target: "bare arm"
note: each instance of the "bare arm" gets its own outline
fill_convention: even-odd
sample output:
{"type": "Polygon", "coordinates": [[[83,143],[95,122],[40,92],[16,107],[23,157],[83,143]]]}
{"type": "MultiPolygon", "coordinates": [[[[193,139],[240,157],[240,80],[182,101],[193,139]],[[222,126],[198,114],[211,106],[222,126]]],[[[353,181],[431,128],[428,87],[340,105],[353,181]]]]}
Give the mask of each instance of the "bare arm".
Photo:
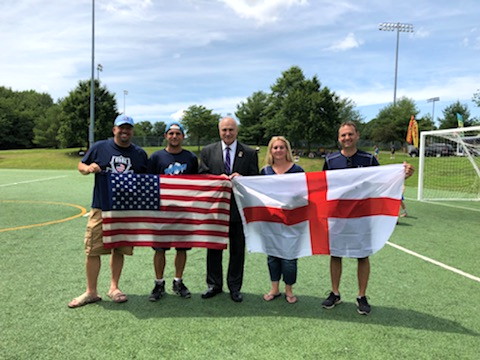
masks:
{"type": "Polygon", "coordinates": [[[97,173],[101,171],[101,169],[99,165],[95,163],[88,165],[82,162],[79,162],[78,166],[78,170],[81,174],[86,175],[90,174],[91,173],[97,173]]]}

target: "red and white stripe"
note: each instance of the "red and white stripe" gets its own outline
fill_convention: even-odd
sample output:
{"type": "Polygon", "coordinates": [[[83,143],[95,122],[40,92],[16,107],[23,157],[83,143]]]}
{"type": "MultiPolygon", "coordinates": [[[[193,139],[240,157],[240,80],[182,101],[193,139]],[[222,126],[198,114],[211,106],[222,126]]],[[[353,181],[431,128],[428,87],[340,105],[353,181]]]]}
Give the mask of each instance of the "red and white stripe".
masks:
{"type": "Polygon", "coordinates": [[[160,175],[160,210],[110,211],[103,211],[103,240],[106,248],[122,246],[186,247],[202,247],[216,249],[223,249],[227,248],[230,210],[231,182],[223,177],[207,175],[180,175],[176,176],[160,175]]]}

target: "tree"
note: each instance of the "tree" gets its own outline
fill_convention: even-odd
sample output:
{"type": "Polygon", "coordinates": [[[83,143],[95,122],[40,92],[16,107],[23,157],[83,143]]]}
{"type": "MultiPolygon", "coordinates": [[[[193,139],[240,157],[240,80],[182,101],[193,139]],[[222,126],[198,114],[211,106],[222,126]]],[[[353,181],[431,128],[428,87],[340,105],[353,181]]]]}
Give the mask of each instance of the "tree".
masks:
{"type": "Polygon", "coordinates": [[[360,124],[364,122],[364,118],[363,117],[358,110],[355,109],[356,105],[355,102],[347,98],[342,99],[338,99],[337,103],[338,107],[339,119],[340,123],[351,121],[357,124],[360,124]]]}
{"type": "MultiPolygon", "coordinates": [[[[61,109],[63,113],[63,118],[59,130],[58,139],[62,147],[80,147],[87,146],[90,120],[90,80],[80,81],[76,88],[70,92],[68,96],[60,102],[61,109]]],[[[105,86],[99,86],[99,82],[96,79],[94,83],[95,107],[95,121],[94,136],[95,140],[106,139],[112,135],[112,130],[113,122],[118,114],[117,109],[117,105],[114,94],[110,93],[105,86]]]]}
{"type": "Polygon", "coordinates": [[[320,83],[315,76],[310,80],[305,80],[301,87],[291,92],[285,99],[281,111],[281,116],[283,116],[286,122],[285,130],[292,142],[298,144],[304,143],[309,153],[312,145],[331,141],[332,136],[335,136],[339,122],[338,113],[338,107],[335,100],[335,95],[326,87],[321,88],[320,83]]]}
{"type": "Polygon", "coordinates": [[[135,123],[135,136],[153,136],[153,126],[151,122],[149,121],[141,121],[135,123]]]}
{"type": "Polygon", "coordinates": [[[416,118],[418,125],[419,131],[419,135],[421,131],[429,131],[437,129],[432,119],[431,115],[427,115],[417,119],[416,118]]]}
{"type": "Polygon", "coordinates": [[[220,114],[214,114],[212,110],[207,109],[203,106],[199,105],[192,105],[185,111],[182,119],[182,123],[189,137],[195,138],[198,147],[198,151],[200,151],[200,144],[201,140],[210,140],[218,136],[218,123],[220,118],[220,114]]]}
{"type": "Polygon", "coordinates": [[[34,136],[33,143],[40,147],[57,148],[61,145],[57,137],[58,135],[58,130],[62,121],[62,116],[61,109],[59,105],[55,104],[47,110],[45,114],[38,117],[35,124],[34,132],[34,136]]]}
{"type": "Polygon", "coordinates": [[[473,95],[472,100],[477,106],[478,107],[480,107],[480,89],[478,89],[476,93],[473,95]]]}
{"type": "Polygon", "coordinates": [[[4,87],[0,87],[0,126],[2,129],[2,136],[0,140],[0,148],[4,149],[19,148],[28,148],[33,146],[33,143],[35,123],[38,118],[44,116],[47,110],[53,105],[53,101],[50,95],[43,93],[38,93],[32,90],[19,92],[16,92],[4,87]]]}
{"type": "Polygon", "coordinates": [[[419,112],[414,101],[403,96],[395,105],[391,104],[380,110],[379,113],[375,119],[370,122],[372,123],[368,128],[370,138],[376,142],[390,143],[391,142],[399,142],[403,143],[405,140],[409,122],[411,115],[416,116],[419,112]]]}
{"type": "Polygon", "coordinates": [[[306,79],[300,67],[294,66],[282,73],[282,77],[278,78],[275,84],[271,86],[271,101],[267,111],[265,126],[268,136],[279,135],[285,135],[296,146],[306,145],[309,152],[312,145],[321,143],[326,141],[330,142],[336,132],[336,128],[340,121],[339,116],[339,97],[327,87],[322,87],[320,82],[316,76],[311,79],[306,79]]]}
{"type": "Polygon", "coordinates": [[[476,124],[475,120],[470,119],[470,112],[466,104],[461,104],[460,101],[456,101],[456,102],[446,107],[443,111],[443,118],[439,118],[440,129],[457,128],[458,126],[458,122],[457,113],[463,118],[463,122],[465,127],[472,126],[476,124]]]}
{"type": "Polygon", "coordinates": [[[290,120],[286,116],[284,109],[286,100],[291,93],[300,88],[305,80],[305,77],[302,70],[297,66],[292,66],[291,68],[283,72],[281,77],[276,80],[276,83],[271,86],[271,100],[267,111],[267,115],[264,122],[266,130],[266,135],[267,139],[276,135],[283,135],[289,138],[289,139],[295,145],[295,140],[291,138],[291,137],[287,130],[287,126],[290,120]]]}
{"type": "Polygon", "coordinates": [[[239,119],[241,127],[241,131],[239,135],[240,140],[250,144],[260,145],[268,142],[265,132],[265,118],[270,100],[268,95],[261,91],[257,91],[251,96],[247,98],[246,102],[242,102],[237,106],[237,110],[235,113],[236,117],[239,119]]]}
{"type": "Polygon", "coordinates": [[[153,124],[153,129],[152,131],[153,135],[159,137],[163,137],[165,132],[166,125],[167,124],[161,121],[158,121],[153,124]]]}

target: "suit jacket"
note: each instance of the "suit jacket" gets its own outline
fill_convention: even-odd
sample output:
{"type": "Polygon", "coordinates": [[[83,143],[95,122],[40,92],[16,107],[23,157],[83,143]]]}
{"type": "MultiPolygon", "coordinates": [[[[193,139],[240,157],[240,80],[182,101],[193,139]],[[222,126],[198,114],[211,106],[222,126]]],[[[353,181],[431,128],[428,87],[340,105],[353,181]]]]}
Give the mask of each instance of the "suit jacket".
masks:
{"type": "MultiPolygon", "coordinates": [[[[200,157],[200,161],[199,174],[207,174],[220,175],[225,173],[222,146],[221,141],[208,145],[201,150],[200,157]]],[[[255,175],[259,175],[257,151],[237,141],[237,145],[232,172],[232,173],[236,172],[244,176],[255,175]]],[[[232,193],[230,221],[241,221],[237,206],[232,193]]]]}

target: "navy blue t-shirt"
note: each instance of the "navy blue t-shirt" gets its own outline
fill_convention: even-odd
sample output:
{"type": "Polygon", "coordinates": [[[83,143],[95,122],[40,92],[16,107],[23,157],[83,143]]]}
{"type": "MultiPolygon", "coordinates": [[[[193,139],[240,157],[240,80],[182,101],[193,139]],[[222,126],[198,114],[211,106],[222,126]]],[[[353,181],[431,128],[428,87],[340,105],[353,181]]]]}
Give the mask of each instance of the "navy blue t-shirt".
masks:
{"type": "Polygon", "coordinates": [[[361,150],[357,150],[357,151],[353,156],[349,157],[344,156],[340,151],[330,154],[326,156],[324,165],[322,170],[330,170],[339,169],[354,168],[374,166],[378,166],[379,164],[376,158],[371,154],[361,150]]]}
{"type": "MultiPolygon", "coordinates": [[[[270,165],[267,165],[260,170],[260,175],[275,175],[276,173],[270,165]]],[[[296,164],[293,164],[291,168],[287,171],[286,170],[285,174],[290,173],[295,173],[304,172],[304,169],[300,166],[296,164]]]]}
{"type": "Polygon", "coordinates": [[[106,172],[119,173],[146,173],[148,157],[145,151],[137,145],[133,144],[126,148],[116,145],[113,139],[109,139],[99,141],[93,144],[81,161],[88,165],[95,163],[99,165],[103,173],[95,173],[95,183],[93,193],[92,208],[102,208],[103,198],[109,194],[104,187],[105,183],[102,179],[106,172]]]}
{"type": "Polygon", "coordinates": [[[148,161],[148,173],[153,174],[167,174],[171,175],[188,174],[198,174],[198,161],[195,154],[187,150],[183,150],[177,154],[170,153],[165,149],[154,152],[148,161]]]}

